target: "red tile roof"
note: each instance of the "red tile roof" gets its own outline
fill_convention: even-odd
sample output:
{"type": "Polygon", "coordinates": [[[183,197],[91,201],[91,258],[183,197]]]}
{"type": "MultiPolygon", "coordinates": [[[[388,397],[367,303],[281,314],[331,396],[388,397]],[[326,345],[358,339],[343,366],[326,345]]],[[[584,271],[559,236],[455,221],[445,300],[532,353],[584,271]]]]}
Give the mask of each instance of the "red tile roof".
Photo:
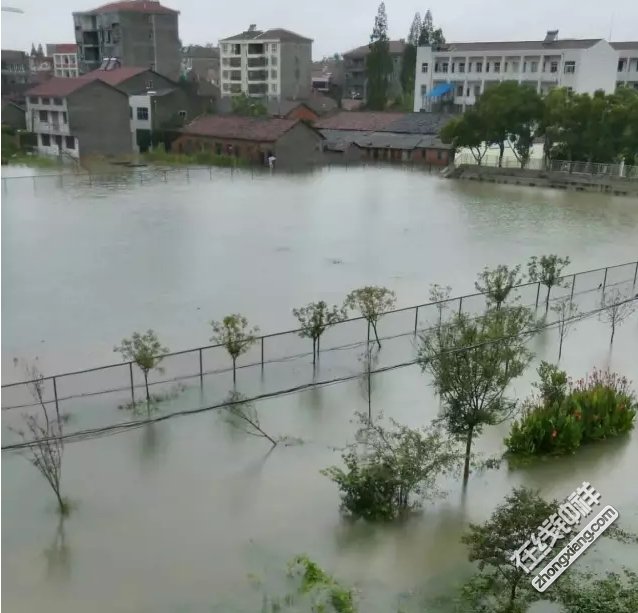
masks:
{"type": "Polygon", "coordinates": [[[77,52],[77,44],[56,44],[54,53],[65,53],[69,54],[77,52]]]}
{"type": "Polygon", "coordinates": [[[26,96],[65,97],[84,86],[87,85],[87,81],[80,78],[66,78],[54,77],[34,87],[26,92],[26,96]]]}
{"type": "Polygon", "coordinates": [[[152,14],[177,14],[178,11],[162,6],[158,1],[138,0],[125,1],[109,3],[86,12],[91,13],[118,12],[134,12],[152,14]]]}
{"type": "Polygon", "coordinates": [[[133,77],[150,70],[144,67],[126,66],[107,70],[97,69],[83,75],[78,79],[85,80],[92,80],[99,79],[111,85],[115,86],[133,77]]]}
{"type": "Polygon", "coordinates": [[[272,142],[276,141],[300,121],[293,119],[267,118],[258,118],[229,115],[207,115],[196,119],[181,130],[184,134],[243,140],[272,142]]]}
{"type": "Polygon", "coordinates": [[[387,112],[368,112],[344,111],[332,116],[321,119],[314,123],[314,127],[320,129],[349,130],[374,131],[382,130],[390,124],[404,117],[405,113],[387,112]]]}

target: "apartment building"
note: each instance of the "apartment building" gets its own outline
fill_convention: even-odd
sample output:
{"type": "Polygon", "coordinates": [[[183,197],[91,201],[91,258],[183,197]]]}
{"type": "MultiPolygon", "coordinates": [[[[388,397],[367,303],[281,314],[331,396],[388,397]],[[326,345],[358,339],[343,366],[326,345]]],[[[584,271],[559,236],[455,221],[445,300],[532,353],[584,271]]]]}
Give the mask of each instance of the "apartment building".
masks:
{"type": "Polygon", "coordinates": [[[23,51],[2,49],[1,54],[1,81],[2,97],[21,99],[25,91],[29,88],[30,76],[30,67],[29,56],[23,51]]]}
{"type": "Polygon", "coordinates": [[[220,40],[221,76],[221,96],[226,97],[243,93],[252,97],[262,97],[274,99],[303,99],[311,95],[312,40],[287,30],[279,28],[263,31],[257,30],[255,25],[251,25],[246,32],[220,40]]]}
{"type": "Polygon", "coordinates": [[[617,51],[618,55],[617,71],[616,82],[617,86],[623,86],[632,87],[638,90],[638,41],[628,41],[624,42],[613,42],[609,44],[617,51]]]}
{"type": "Polygon", "coordinates": [[[27,91],[27,100],[26,124],[28,130],[36,134],[38,152],[47,155],[67,155],[74,158],[90,155],[118,155],[132,152],[131,135],[129,121],[129,104],[127,94],[99,79],[54,77],[49,80],[27,91]]]}
{"type": "Polygon", "coordinates": [[[164,6],[157,0],[130,0],[119,2],[113,2],[85,12],[74,12],[73,15],[80,68],[81,73],[96,69],[103,65],[104,60],[116,58],[122,66],[144,66],[175,80],[179,78],[181,58],[181,47],[178,34],[178,20],[179,12],[164,6]]]}
{"type": "Polygon", "coordinates": [[[53,76],[64,78],[71,78],[79,76],[78,47],[76,44],[46,44],[47,55],[53,59],[53,76]]]}
{"type": "Polygon", "coordinates": [[[182,48],[181,55],[181,76],[186,79],[198,81],[203,81],[219,85],[220,69],[220,53],[219,48],[213,47],[193,45],[182,48]]]}
{"type": "MultiPolygon", "coordinates": [[[[366,63],[367,57],[370,52],[369,45],[364,45],[343,54],[345,77],[343,96],[345,98],[367,100],[367,86],[366,63]]],[[[389,50],[393,65],[393,71],[390,80],[390,95],[393,97],[399,95],[401,91],[400,78],[403,55],[406,44],[402,39],[397,41],[389,41],[389,50]]]]}
{"type": "Polygon", "coordinates": [[[417,53],[414,104],[414,111],[431,110],[442,101],[460,110],[474,104],[479,96],[491,85],[505,80],[531,85],[541,94],[545,94],[554,87],[567,87],[578,93],[594,93],[597,89],[610,93],[616,89],[618,61],[618,50],[603,39],[558,39],[558,30],[548,31],[544,40],[530,41],[451,43],[438,48],[427,46],[419,47],[417,53]]]}

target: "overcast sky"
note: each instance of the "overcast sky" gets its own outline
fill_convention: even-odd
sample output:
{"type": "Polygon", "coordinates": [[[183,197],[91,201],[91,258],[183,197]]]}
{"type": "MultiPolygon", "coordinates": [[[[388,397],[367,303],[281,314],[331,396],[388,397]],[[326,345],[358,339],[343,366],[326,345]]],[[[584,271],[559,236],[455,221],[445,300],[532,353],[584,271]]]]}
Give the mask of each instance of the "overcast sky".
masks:
{"type": "MultiPolygon", "coordinates": [[[[442,27],[448,41],[514,40],[535,40],[543,37],[547,29],[559,29],[559,38],[609,38],[611,28],[612,40],[638,40],[638,0],[536,0],[532,2],[517,0],[459,0],[418,4],[411,0],[387,0],[386,5],[391,38],[405,38],[415,12],[432,9],[435,25],[442,27]]],[[[256,23],[259,29],[282,27],[314,39],[312,56],[317,59],[367,43],[378,4],[377,0],[232,0],[162,0],[162,4],[180,11],[179,21],[180,37],[184,44],[217,43],[220,38],[242,31],[251,23],[256,23]]],[[[32,42],[51,43],[74,42],[72,11],[86,10],[105,4],[106,0],[1,0],[2,5],[24,9],[24,14],[2,12],[2,48],[29,50],[32,42]]]]}

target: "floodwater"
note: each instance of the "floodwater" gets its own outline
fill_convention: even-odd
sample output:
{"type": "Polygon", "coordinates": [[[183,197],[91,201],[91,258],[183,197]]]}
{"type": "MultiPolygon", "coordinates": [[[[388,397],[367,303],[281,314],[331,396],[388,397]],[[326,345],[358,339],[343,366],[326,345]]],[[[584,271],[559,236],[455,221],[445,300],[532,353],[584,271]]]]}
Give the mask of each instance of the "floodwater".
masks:
{"type": "MultiPolygon", "coordinates": [[[[557,253],[571,256],[570,272],[638,259],[638,202],[632,199],[446,181],[418,172],[383,167],[329,170],[297,175],[214,172],[153,182],[86,184],[67,179],[7,180],[2,187],[2,382],[24,378],[13,358],[35,360],[45,374],[117,362],[112,346],[135,329],[155,328],[172,351],[208,343],[209,320],[240,311],[267,333],[295,327],[290,308],[320,299],[340,303],[349,290],[365,284],[383,284],[397,291],[398,307],[426,302],[429,283],[450,284],[456,294],[471,292],[476,273],[485,265],[522,263],[534,254],[557,253]]],[[[471,570],[459,538],[469,521],[482,521],[515,484],[539,487],[546,496],[565,496],[586,479],[619,511],[621,526],[638,532],[638,492],[630,487],[638,460],[638,434],[585,449],[575,456],[516,470],[503,468],[472,476],[465,502],[456,479],[442,482],[448,497],[425,505],[424,513],[401,525],[373,527],[345,522],[339,517],[337,489],[318,470],[339,461],[339,448],[352,438],[354,411],[368,411],[367,386],[356,380],[260,401],[254,405],[265,431],[300,438],[303,443],[269,451],[269,443],[234,430],[213,410],[65,446],[63,490],[78,506],[60,527],[46,483],[23,457],[2,454],[3,603],[10,611],[93,612],[259,611],[262,594],[248,574],[263,578],[262,590],[274,596],[281,587],[286,561],[303,552],[362,593],[361,610],[382,613],[417,605],[421,596],[446,591],[471,570]]],[[[638,314],[624,324],[611,351],[607,326],[593,317],[572,328],[565,342],[561,364],[577,378],[595,366],[612,368],[635,378],[637,369],[638,314]]],[[[428,424],[439,409],[427,379],[413,366],[372,376],[372,410],[413,426],[428,424]]],[[[249,395],[306,381],[312,371],[307,357],[239,371],[238,390],[249,395]]],[[[116,406],[123,399],[107,396],[63,402],[72,429],[131,418],[116,406]]],[[[208,405],[231,388],[227,372],[202,384],[192,382],[160,408],[165,413],[208,405]]],[[[322,354],[317,379],[362,371],[361,347],[322,354]]],[[[598,543],[577,564],[601,569],[622,563],[638,565],[631,547],[598,543]]],[[[411,359],[411,340],[400,338],[384,343],[379,359],[386,365],[411,359]]],[[[488,428],[477,441],[476,450],[491,455],[501,452],[508,425],[488,428]]],[[[537,358],[555,360],[558,347],[555,332],[545,332],[531,343],[537,358]]],[[[533,367],[512,387],[512,396],[525,397],[534,378],[533,367]]],[[[624,291],[632,291],[633,273],[614,279],[624,291]]],[[[591,307],[598,294],[579,293],[583,311],[591,307]]],[[[582,289],[596,289],[598,277],[592,277],[582,289]]]]}

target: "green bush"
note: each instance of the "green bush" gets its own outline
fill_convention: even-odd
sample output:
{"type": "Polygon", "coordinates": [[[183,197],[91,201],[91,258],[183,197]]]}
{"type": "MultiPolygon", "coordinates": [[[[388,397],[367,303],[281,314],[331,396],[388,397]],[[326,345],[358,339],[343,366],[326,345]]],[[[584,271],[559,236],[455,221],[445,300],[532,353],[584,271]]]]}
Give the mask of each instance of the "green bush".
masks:
{"type": "Polygon", "coordinates": [[[171,153],[166,151],[162,143],[150,151],[142,155],[146,161],[170,165],[201,165],[226,167],[247,166],[246,160],[232,156],[224,155],[219,155],[206,151],[201,151],[193,154],[179,153],[171,153]]]}
{"type": "Polygon", "coordinates": [[[569,381],[565,373],[544,362],[538,370],[541,380],[536,386],[541,392],[540,400],[528,402],[521,419],[514,422],[509,436],[505,441],[508,451],[515,455],[571,454],[583,444],[619,435],[630,431],[633,427],[638,404],[626,378],[610,372],[595,370],[589,375],[575,382],[569,381]]]}

